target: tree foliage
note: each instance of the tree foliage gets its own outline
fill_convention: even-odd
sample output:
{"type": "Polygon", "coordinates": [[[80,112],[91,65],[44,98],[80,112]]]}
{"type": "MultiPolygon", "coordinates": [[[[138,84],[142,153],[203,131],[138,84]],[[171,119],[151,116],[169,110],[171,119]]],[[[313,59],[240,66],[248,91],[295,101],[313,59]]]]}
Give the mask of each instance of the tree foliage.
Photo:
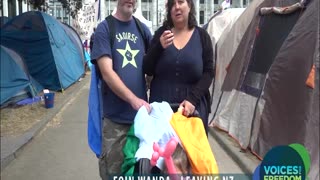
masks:
{"type": "Polygon", "coordinates": [[[62,7],[66,9],[66,13],[69,14],[70,12],[70,14],[74,19],[75,17],[78,12],[82,7],[82,0],[58,0],[60,3],[61,1],[62,7]]]}
{"type": "MultiPolygon", "coordinates": [[[[56,0],[60,2],[61,2],[62,6],[66,11],[67,14],[70,14],[74,18],[75,16],[82,7],[82,0],[56,0]]],[[[45,0],[28,0],[28,3],[34,6],[33,7],[33,8],[38,10],[46,12],[49,7],[45,0]]]]}
{"type": "Polygon", "coordinates": [[[46,11],[46,7],[45,4],[46,6],[45,0],[28,0],[28,4],[30,4],[34,7],[32,8],[35,9],[42,11],[46,11]]]}

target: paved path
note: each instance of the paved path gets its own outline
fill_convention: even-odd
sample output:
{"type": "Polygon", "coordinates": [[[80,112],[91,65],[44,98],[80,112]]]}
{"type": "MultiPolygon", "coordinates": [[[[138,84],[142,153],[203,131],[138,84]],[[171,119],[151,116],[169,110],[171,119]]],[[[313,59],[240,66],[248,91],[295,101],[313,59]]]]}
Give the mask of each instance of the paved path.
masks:
{"type": "Polygon", "coordinates": [[[45,128],[28,144],[24,147],[19,156],[8,165],[1,173],[1,179],[4,180],[92,180],[99,179],[98,172],[98,164],[96,158],[89,148],[87,141],[87,101],[89,86],[87,83],[81,90],[77,97],[71,99],[68,103],[53,120],[49,122],[45,128]]]}
{"type": "MultiPolygon", "coordinates": [[[[97,159],[90,149],[87,143],[87,101],[89,86],[89,82],[80,87],[76,97],[73,97],[49,123],[45,127],[36,137],[21,150],[17,156],[6,168],[1,171],[1,180],[77,180],[99,180],[97,159]]],[[[220,173],[244,173],[245,168],[241,167],[234,161],[230,155],[230,150],[227,150],[229,146],[225,144],[221,146],[221,139],[217,141],[217,134],[209,134],[209,141],[217,161],[219,167],[220,173]]],[[[239,155],[248,160],[248,158],[241,154],[239,155]]]]}

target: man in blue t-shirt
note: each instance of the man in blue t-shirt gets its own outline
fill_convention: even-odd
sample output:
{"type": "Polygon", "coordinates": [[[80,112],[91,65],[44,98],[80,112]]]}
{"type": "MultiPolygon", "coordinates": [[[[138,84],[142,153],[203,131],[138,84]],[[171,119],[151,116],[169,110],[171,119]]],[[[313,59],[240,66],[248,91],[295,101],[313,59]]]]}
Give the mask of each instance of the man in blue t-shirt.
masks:
{"type": "MultiPolygon", "coordinates": [[[[95,31],[94,44],[91,56],[92,61],[97,65],[102,78],[104,80],[102,88],[103,116],[102,152],[99,161],[99,165],[100,175],[102,179],[106,179],[109,174],[119,174],[121,169],[121,164],[123,161],[123,155],[122,151],[125,141],[126,135],[133,121],[138,109],[144,105],[150,113],[151,108],[147,101],[145,77],[142,70],[143,57],[145,53],[144,41],[142,35],[137,26],[135,21],[132,16],[136,4],[136,0],[118,0],[117,9],[116,13],[113,15],[114,37],[110,39],[110,29],[106,20],[100,23],[95,31]],[[109,41],[113,38],[113,42],[109,41]]],[[[146,25],[141,24],[143,30],[149,43],[152,37],[150,32],[146,25]]]]}

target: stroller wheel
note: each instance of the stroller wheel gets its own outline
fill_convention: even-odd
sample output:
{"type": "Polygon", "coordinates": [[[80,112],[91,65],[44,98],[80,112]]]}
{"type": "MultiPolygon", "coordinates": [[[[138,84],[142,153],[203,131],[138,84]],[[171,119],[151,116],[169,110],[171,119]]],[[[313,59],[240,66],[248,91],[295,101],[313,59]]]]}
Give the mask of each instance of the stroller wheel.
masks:
{"type": "Polygon", "coordinates": [[[135,165],[134,174],[145,175],[156,174],[160,174],[161,172],[161,170],[157,167],[156,166],[152,167],[150,163],[150,160],[146,158],[141,158],[135,165]]]}

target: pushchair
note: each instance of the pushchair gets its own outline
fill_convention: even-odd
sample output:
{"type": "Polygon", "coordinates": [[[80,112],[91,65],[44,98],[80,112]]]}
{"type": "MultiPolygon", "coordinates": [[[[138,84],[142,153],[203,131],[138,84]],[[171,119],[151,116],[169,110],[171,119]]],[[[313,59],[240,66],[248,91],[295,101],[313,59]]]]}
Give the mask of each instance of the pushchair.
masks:
{"type": "MultiPolygon", "coordinates": [[[[142,158],[135,164],[134,173],[135,174],[144,175],[148,175],[152,174],[155,175],[162,174],[161,168],[160,170],[157,166],[156,166],[151,163],[150,159],[146,158],[142,158]]],[[[170,104],[169,104],[173,112],[177,112],[179,107],[179,104],[177,103],[172,103],[170,104]]],[[[189,116],[196,117],[200,117],[198,112],[196,111],[191,115],[189,116]]]]}
{"type": "MultiPolygon", "coordinates": [[[[176,113],[170,116],[169,124],[173,127],[175,134],[179,140],[180,144],[185,151],[186,154],[191,166],[191,173],[197,173],[195,174],[204,173],[208,174],[211,173],[217,173],[218,170],[215,159],[213,155],[203,126],[202,121],[199,117],[199,114],[196,110],[195,113],[191,115],[193,117],[187,117],[183,116],[181,112],[177,111],[179,104],[170,104],[171,109],[176,113]],[[193,143],[197,141],[202,148],[193,147],[193,143]],[[203,158],[204,161],[208,162],[212,162],[212,164],[203,165],[202,159],[197,158],[199,157],[203,158]],[[200,136],[192,136],[196,133],[201,133],[200,136]],[[197,152],[196,153],[197,149],[203,149],[202,152],[197,152]],[[206,156],[199,156],[199,154],[204,153],[206,156]],[[182,129],[178,127],[185,127],[190,129],[182,129]],[[193,156],[194,153],[197,156],[193,156]],[[202,137],[199,139],[197,138],[202,137]]],[[[134,172],[135,175],[159,175],[163,173],[155,164],[154,160],[155,151],[153,151],[152,157],[150,162],[150,158],[142,158],[137,162],[135,163],[134,172]]],[[[155,144],[153,144],[153,150],[155,150],[155,144]]],[[[144,134],[144,136],[148,136],[148,134],[144,134]]],[[[169,144],[171,140],[166,143],[169,144]]],[[[177,142],[175,146],[177,146],[178,140],[177,142]]],[[[167,172],[170,173],[170,171],[167,172]]]]}

